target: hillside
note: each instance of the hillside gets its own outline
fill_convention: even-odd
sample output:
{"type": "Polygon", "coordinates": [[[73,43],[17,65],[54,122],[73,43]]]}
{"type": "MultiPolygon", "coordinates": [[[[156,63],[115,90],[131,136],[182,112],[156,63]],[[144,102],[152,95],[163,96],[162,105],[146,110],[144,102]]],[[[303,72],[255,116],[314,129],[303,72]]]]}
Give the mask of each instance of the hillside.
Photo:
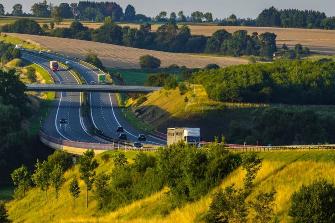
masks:
{"type": "MultiPolygon", "coordinates": [[[[208,208],[211,201],[211,196],[212,192],[197,201],[189,203],[177,209],[173,210],[165,216],[160,213],[164,205],[165,189],[149,197],[125,206],[113,212],[107,212],[97,211],[96,202],[90,202],[88,210],[84,207],[85,193],[81,193],[80,197],[76,201],[75,207],[73,207],[73,203],[68,191],[69,181],[75,175],[79,176],[77,166],[66,173],[66,181],[60,192],[60,197],[57,201],[54,197],[54,192],[50,192],[46,201],[45,193],[41,193],[38,189],[34,189],[28,193],[26,197],[20,200],[13,201],[8,204],[10,218],[15,222],[126,222],[202,222],[201,217],[208,208]]],[[[325,179],[330,182],[335,183],[333,176],[335,173],[335,151],[291,151],[289,152],[269,152],[259,153],[260,157],[264,158],[261,170],[258,174],[255,183],[256,187],[251,196],[252,197],[259,191],[267,191],[273,188],[277,191],[275,202],[275,212],[279,222],[289,222],[288,211],[290,203],[290,196],[304,184],[308,184],[318,179],[325,179]]],[[[227,177],[221,185],[222,188],[230,185],[233,183],[240,187],[244,173],[241,169],[237,169],[227,177]]],[[[110,172],[113,166],[112,161],[102,162],[101,155],[97,158],[100,164],[97,172],[110,172]]],[[[131,159],[135,156],[135,152],[127,153],[128,158],[131,159]]],[[[80,186],[83,187],[83,182],[80,182],[80,186]]]]}
{"type": "Polygon", "coordinates": [[[170,53],[164,52],[133,48],[109,44],[88,41],[69,39],[51,37],[20,34],[8,34],[40,45],[53,51],[75,57],[83,58],[89,53],[94,53],[100,58],[106,67],[121,68],[127,69],[130,68],[139,68],[139,58],[144,55],[149,54],[159,58],[162,62],[162,67],[166,67],[173,64],[176,64],[180,66],[185,66],[189,68],[193,68],[204,67],[208,64],[215,63],[223,67],[236,64],[247,64],[249,60],[242,58],[226,57],[189,54],[175,53],[170,53]]]}

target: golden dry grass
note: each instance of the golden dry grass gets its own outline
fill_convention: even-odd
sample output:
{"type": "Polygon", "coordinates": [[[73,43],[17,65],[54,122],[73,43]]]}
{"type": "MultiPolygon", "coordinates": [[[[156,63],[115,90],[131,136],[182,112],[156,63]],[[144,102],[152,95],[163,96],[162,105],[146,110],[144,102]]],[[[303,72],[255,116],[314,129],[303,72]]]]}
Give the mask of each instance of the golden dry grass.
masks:
{"type": "Polygon", "coordinates": [[[84,58],[90,52],[98,55],[103,62],[105,66],[109,67],[124,68],[139,68],[139,58],[144,55],[149,54],[161,59],[163,68],[164,67],[174,64],[182,66],[186,66],[190,68],[203,67],[208,64],[215,63],[223,67],[231,65],[248,63],[247,59],[230,57],[225,57],[201,55],[197,55],[173,53],[164,52],[133,48],[109,44],[88,41],[59,38],[42,36],[38,36],[22,34],[7,34],[9,35],[18,37],[25,40],[40,44],[43,47],[48,48],[53,51],[71,56],[84,58]]]}
{"type": "MultiPolygon", "coordinates": [[[[215,189],[199,200],[195,202],[189,203],[182,207],[171,211],[168,215],[162,216],[158,210],[159,210],[166,195],[167,188],[147,198],[134,202],[119,209],[113,212],[101,212],[96,210],[96,204],[91,197],[90,207],[86,210],[84,193],[81,194],[74,207],[70,196],[68,190],[69,183],[73,176],[78,174],[78,169],[74,168],[67,172],[65,176],[67,180],[61,191],[59,200],[54,199],[54,192],[49,191],[48,201],[46,201],[45,194],[36,189],[31,190],[24,199],[13,201],[8,204],[10,218],[15,222],[113,222],[152,223],[160,222],[165,223],[171,223],[180,222],[184,223],[199,222],[199,218],[207,211],[210,204],[212,195],[218,188],[215,189]]],[[[289,151],[283,152],[277,151],[275,152],[264,152],[259,154],[264,159],[262,167],[257,176],[255,182],[255,189],[249,198],[250,200],[254,197],[261,191],[269,191],[273,188],[277,191],[275,203],[275,212],[279,221],[285,223],[290,221],[288,214],[288,210],[290,206],[290,198],[293,193],[298,190],[303,184],[307,185],[316,180],[321,179],[325,179],[334,184],[335,165],[334,161],[335,155],[335,151],[289,151]]],[[[220,186],[221,189],[234,183],[239,188],[242,184],[245,172],[240,168],[233,172],[224,180],[220,186]]],[[[113,170],[110,162],[104,163],[98,168],[98,172],[109,172],[113,170]]],[[[133,157],[135,153],[127,153],[128,157],[133,157]]],[[[79,184],[84,189],[83,181],[79,184]]]]}

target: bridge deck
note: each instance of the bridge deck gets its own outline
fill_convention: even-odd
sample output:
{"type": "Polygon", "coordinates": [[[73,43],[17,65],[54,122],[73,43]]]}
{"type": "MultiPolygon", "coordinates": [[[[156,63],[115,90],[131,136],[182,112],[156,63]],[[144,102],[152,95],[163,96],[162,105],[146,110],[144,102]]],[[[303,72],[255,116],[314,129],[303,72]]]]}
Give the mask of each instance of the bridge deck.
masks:
{"type": "Polygon", "coordinates": [[[56,92],[105,92],[114,93],[118,92],[123,93],[149,93],[155,91],[157,91],[161,89],[161,87],[157,87],[135,86],[131,86],[109,85],[75,85],[55,84],[27,84],[26,87],[26,91],[47,92],[51,91],[56,92]]]}

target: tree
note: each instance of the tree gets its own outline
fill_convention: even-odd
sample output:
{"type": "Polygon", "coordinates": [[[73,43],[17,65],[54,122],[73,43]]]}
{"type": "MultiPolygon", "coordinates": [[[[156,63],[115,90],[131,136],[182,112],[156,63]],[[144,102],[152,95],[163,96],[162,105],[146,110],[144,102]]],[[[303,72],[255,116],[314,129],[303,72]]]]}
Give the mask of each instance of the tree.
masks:
{"type": "Polygon", "coordinates": [[[157,58],[150,55],[145,55],[140,57],[140,64],[141,68],[148,69],[156,69],[160,67],[161,63],[160,59],[157,58]]]}
{"type": "Polygon", "coordinates": [[[281,24],[281,20],[279,11],[276,8],[272,7],[271,8],[263,10],[257,18],[257,20],[256,21],[258,26],[264,26],[262,27],[271,26],[280,26],[281,24]]]}
{"type": "Polygon", "coordinates": [[[267,32],[260,35],[259,38],[261,42],[260,55],[266,58],[272,58],[274,53],[277,51],[276,42],[276,34],[267,32]]]}
{"type": "Polygon", "coordinates": [[[179,11],[178,14],[178,20],[181,22],[186,22],[186,18],[183,12],[184,11],[179,11]]]}
{"type": "Polygon", "coordinates": [[[220,66],[216,64],[210,64],[206,65],[205,69],[210,69],[208,70],[213,69],[215,70],[216,69],[220,69],[220,66]]]}
{"type": "Polygon", "coordinates": [[[108,203],[109,195],[108,197],[109,189],[108,187],[109,185],[110,176],[106,174],[102,173],[100,174],[98,174],[94,183],[95,187],[94,193],[97,200],[99,209],[103,209],[108,203]]]}
{"type": "Polygon", "coordinates": [[[319,222],[330,223],[335,221],[335,188],[333,184],[331,184],[324,180],[322,180],[313,183],[307,186],[303,185],[300,190],[296,192],[292,195],[291,202],[291,206],[289,210],[289,215],[293,218],[293,222],[310,222],[315,223],[319,222]]]}
{"type": "Polygon", "coordinates": [[[22,165],[21,167],[13,171],[11,175],[12,180],[15,187],[16,187],[15,192],[16,196],[21,197],[21,192],[24,197],[26,192],[27,191],[31,184],[31,177],[26,166],[22,165]]]}
{"type": "Polygon", "coordinates": [[[166,11],[162,11],[159,13],[160,14],[156,16],[156,20],[159,22],[166,22],[167,20],[167,12],[166,11]]]}
{"type": "Polygon", "coordinates": [[[136,18],[136,13],[135,8],[131,5],[127,5],[126,10],[125,8],[124,19],[126,21],[134,21],[136,18]]]}
{"type": "Polygon", "coordinates": [[[16,4],[13,6],[12,15],[15,16],[22,16],[23,14],[22,5],[20,4],[16,4]]]}
{"type": "Polygon", "coordinates": [[[73,199],[73,204],[75,207],[75,200],[79,197],[80,193],[80,189],[78,181],[76,177],[74,177],[71,182],[69,186],[69,191],[73,199]]]}
{"type": "Polygon", "coordinates": [[[0,4],[0,16],[6,15],[5,14],[5,10],[3,4],[0,4]]]}
{"type": "Polygon", "coordinates": [[[42,163],[39,161],[36,162],[34,174],[33,173],[32,178],[36,186],[37,186],[43,191],[45,191],[47,198],[47,192],[49,188],[50,184],[51,169],[50,166],[47,161],[43,161],[42,163]]]}
{"type": "Polygon", "coordinates": [[[31,8],[31,10],[34,16],[37,17],[50,17],[51,13],[51,9],[48,4],[46,0],[42,1],[44,2],[39,3],[35,3],[31,8]]]}
{"type": "Polygon", "coordinates": [[[59,191],[61,187],[65,181],[65,179],[63,175],[63,170],[61,166],[61,165],[58,164],[54,166],[50,176],[51,186],[53,186],[55,190],[56,198],[57,200],[59,196],[59,191]]]}
{"type": "Polygon", "coordinates": [[[253,184],[253,182],[256,177],[257,172],[258,172],[261,167],[262,163],[262,159],[259,158],[256,153],[250,153],[243,156],[243,160],[242,165],[243,167],[246,171],[247,172],[244,180],[244,186],[247,193],[251,191],[253,184]]]}
{"type": "Polygon", "coordinates": [[[88,150],[80,157],[79,162],[80,167],[79,165],[80,178],[85,182],[86,188],[86,206],[88,209],[88,192],[91,191],[95,178],[96,173],[95,170],[98,166],[98,164],[96,160],[94,159],[94,155],[95,155],[93,150],[88,150]]]}
{"type": "Polygon", "coordinates": [[[116,154],[113,158],[113,160],[115,167],[122,167],[128,164],[127,158],[126,157],[124,153],[120,153],[116,154]]]}
{"type": "Polygon", "coordinates": [[[8,217],[9,217],[6,209],[5,203],[2,201],[0,201],[0,222],[3,223],[9,223],[11,222],[8,217]]]}
{"type": "Polygon", "coordinates": [[[196,11],[192,13],[191,16],[192,22],[199,23],[201,23],[204,16],[204,15],[203,13],[199,11],[196,11]]]}
{"type": "Polygon", "coordinates": [[[265,223],[272,222],[274,215],[275,196],[276,192],[273,190],[272,192],[266,193],[262,192],[256,196],[257,197],[250,202],[250,207],[254,209],[255,213],[256,213],[252,222],[259,223],[265,223]]]}
{"type": "Polygon", "coordinates": [[[105,69],[105,68],[102,63],[100,59],[99,59],[97,55],[93,54],[91,54],[91,53],[87,55],[85,59],[85,61],[101,69],[105,69]]]}
{"type": "Polygon", "coordinates": [[[72,18],[73,16],[73,15],[70,5],[67,3],[60,3],[59,8],[60,13],[60,17],[65,18],[72,18]]]}
{"type": "Polygon", "coordinates": [[[177,18],[177,16],[175,12],[171,12],[170,15],[170,21],[175,22],[177,18]]]}
{"type": "Polygon", "coordinates": [[[56,6],[52,8],[52,11],[51,15],[56,24],[60,24],[61,23],[63,19],[61,15],[61,11],[59,7],[56,6]]]}
{"type": "Polygon", "coordinates": [[[24,18],[16,20],[13,24],[9,24],[6,29],[7,29],[6,32],[22,33],[25,34],[42,35],[43,33],[43,31],[39,24],[34,20],[24,18]]]}
{"type": "Polygon", "coordinates": [[[206,22],[213,22],[213,17],[212,13],[208,12],[204,14],[204,18],[206,19],[206,22]]]}

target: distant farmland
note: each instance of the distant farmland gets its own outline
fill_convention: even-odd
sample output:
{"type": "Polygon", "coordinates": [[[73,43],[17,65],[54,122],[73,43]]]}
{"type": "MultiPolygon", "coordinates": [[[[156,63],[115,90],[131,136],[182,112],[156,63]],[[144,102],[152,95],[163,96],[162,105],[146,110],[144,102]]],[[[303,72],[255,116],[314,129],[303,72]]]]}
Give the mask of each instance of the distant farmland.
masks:
{"type": "Polygon", "coordinates": [[[173,64],[176,64],[180,66],[185,66],[191,68],[199,68],[204,67],[208,64],[214,63],[219,65],[222,67],[238,64],[244,64],[248,63],[248,60],[243,58],[197,55],[177,53],[171,53],[156,51],[132,48],[121,46],[90,41],[86,41],[70,39],[42,36],[38,36],[22,34],[7,34],[9,35],[13,35],[30,42],[36,43],[53,51],[76,57],[84,57],[90,52],[98,55],[103,62],[105,66],[110,67],[127,69],[128,68],[139,68],[139,60],[140,56],[148,54],[152,55],[161,59],[163,68],[173,64]]]}
{"type": "MultiPolygon", "coordinates": [[[[250,34],[254,32],[258,32],[260,34],[266,32],[274,32],[277,36],[277,41],[278,47],[285,43],[290,46],[294,46],[294,45],[299,43],[303,45],[308,47],[314,51],[325,54],[335,55],[335,30],[306,29],[290,28],[257,27],[233,26],[202,25],[189,25],[189,26],[193,35],[201,35],[210,36],[216,31],[220,29],[225,29],[230,32],[234,32],[238,30],[247,30],[250,34]]],[[[101,23],[83,23],[87,26],[94,29],[102,25],[101,23]]],[[[139,25],[135,24],[119,24],[122,26],[129,26],[133,28],[139,28],[139,25]]],[[[65,22],[58,26],[62,27],[68,27],[70,24],[70,22],[65,22]]],[[[154,32],[160,25],[153,25],[152,28],[154,32]]]]}

